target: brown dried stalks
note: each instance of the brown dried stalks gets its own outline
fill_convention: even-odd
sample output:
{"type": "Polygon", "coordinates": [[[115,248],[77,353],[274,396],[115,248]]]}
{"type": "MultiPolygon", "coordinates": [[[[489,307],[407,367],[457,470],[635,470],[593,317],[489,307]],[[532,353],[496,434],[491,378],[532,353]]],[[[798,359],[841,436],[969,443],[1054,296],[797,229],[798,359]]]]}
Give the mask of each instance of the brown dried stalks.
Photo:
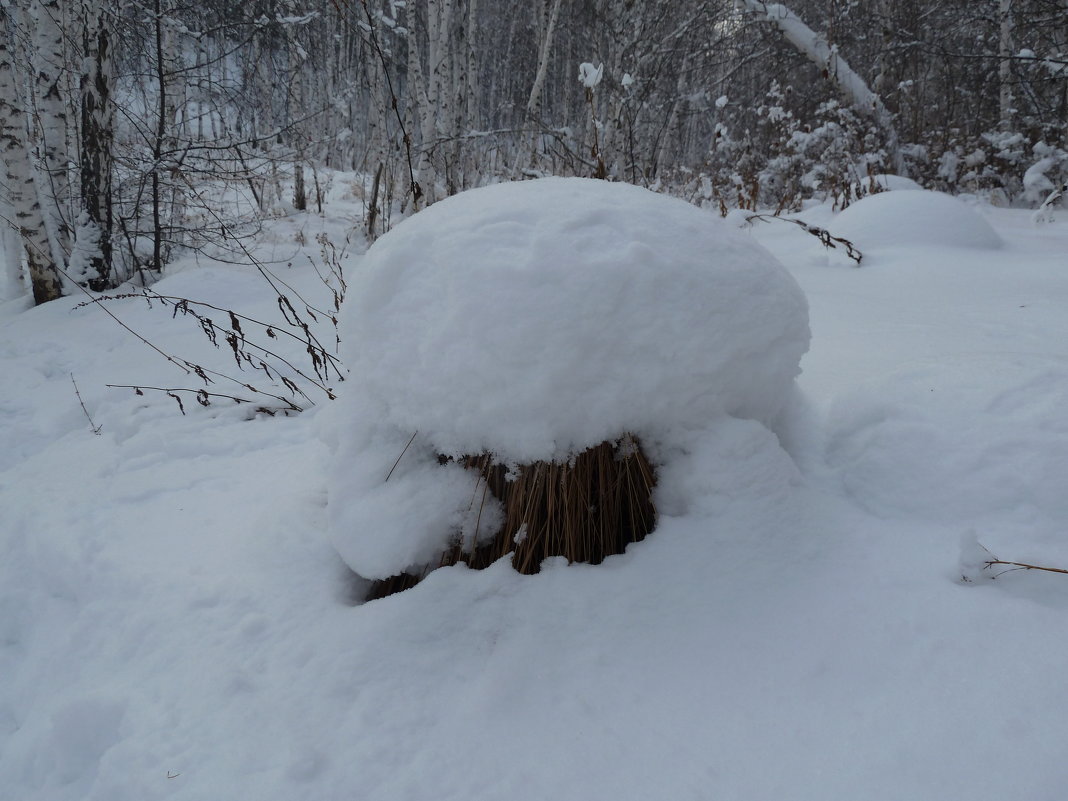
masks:
{"type": "Polygon", "coordinates": [[[482,569],[510,554],[513,567],[523,574],[537,573],[544,558],[562,555],[569,562],[601,563],[608,555],[623,553],[629,543],[640,541],[656,526],[656,512],[651,495],[656,482],[655,471],[635,437],[627,436],[616,442],[606,441],[563,462],[540,461],[510,469],[489,454],[463,457],[457,461],[467,469],[478,471],[482,491],[474,494],[482,505],[489,493],[504,506],[505,522],[489,542],[468,549],[458,536],[436,565],[428,565],[421,573],[407,573],[374,582],[368,594],[369,601],[411,588],[432,569],[462,562],[475,569],[482,569]]]}
{"type": "Polygon", "coordinates": [[[775,215],[765,214],[755,214],[747,215],[746,219],[750,222],[757,220],[765,222],[776,220],[787,222],[799,226],[807,233],[816,237],[826,249],[835,249],[839,244],[843,247],[848,257],[856,262],[856,266],[860,266],[863,256],[862,252],[849,240],[835,236],[825,229],[815,225],[810,224],[798,219],[781,217],[776,213],[775,215]]]}

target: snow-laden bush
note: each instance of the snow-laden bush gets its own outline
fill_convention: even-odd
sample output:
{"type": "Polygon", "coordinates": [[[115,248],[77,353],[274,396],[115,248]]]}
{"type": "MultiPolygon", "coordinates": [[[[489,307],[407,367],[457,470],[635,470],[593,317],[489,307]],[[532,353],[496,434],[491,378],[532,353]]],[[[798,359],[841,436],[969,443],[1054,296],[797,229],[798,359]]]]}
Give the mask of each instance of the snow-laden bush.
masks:
{"type": "Polygon", "coordinates": [[[435,560],[452,537],[491,534],[500,522],[499,512],[478,488],[478,475],[457,463],[469,454],[491,454],[500,463],[565,462],[577,453],[630,434],[659,454],[728,414],[770,423],[781,410],[809,340],[806,302],[795,282],[766,250],[704,210],[633,186],[581,179],[547,179],[475,189],[438,203],[406,221],[375,243],[352,282],[342,313],[343,356],[352,373],[338,416],[338,448],[331,495],[332,527],[340,553],[359,574],[380,579],[435,560]]]}
{"type": "Polygon", "coordinates": [[[848,239],[863,251],[873,248],[906,245],[930,245],[951,247],[998,248],[1003,244],[988,222],[973,209],[949,195],[931,191],[900,190],[875,194],[861,199],[839,214],[830,227],[835,235],[848,239]]]}
{"type": "Polygon", "coordinates": [[[858,186],[854,188],[855,194],[859,197],[880,192],[895,191],[922,190],[923,188],[918,182],[906,177],[892,174],[878,173],[873,175],[863,178],[858,186]]]}

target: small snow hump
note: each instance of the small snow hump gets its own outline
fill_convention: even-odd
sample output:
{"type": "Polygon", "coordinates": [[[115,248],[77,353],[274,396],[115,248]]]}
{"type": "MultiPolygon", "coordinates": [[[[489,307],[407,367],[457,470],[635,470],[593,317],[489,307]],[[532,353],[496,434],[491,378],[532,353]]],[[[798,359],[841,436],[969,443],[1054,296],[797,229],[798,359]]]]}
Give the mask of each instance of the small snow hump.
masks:
{"type": "Polygon", "coordinates": [[[903,189],[897,191],[881,192],[861,199],[840,213],[830,226],[832,233],[849,240],[862,250],[913,245],[927,245],[963,248],[996,249],[1002,246],[1001,239],[986,220],[977,212],[958,199],[941,192],[903,189]]]}

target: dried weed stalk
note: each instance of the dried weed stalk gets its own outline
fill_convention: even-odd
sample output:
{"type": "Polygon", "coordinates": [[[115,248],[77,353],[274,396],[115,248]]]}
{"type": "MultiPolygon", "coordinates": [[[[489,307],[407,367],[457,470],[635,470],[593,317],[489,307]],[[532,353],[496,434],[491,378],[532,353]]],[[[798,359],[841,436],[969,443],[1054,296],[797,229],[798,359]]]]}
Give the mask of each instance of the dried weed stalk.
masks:
{"type": "MultiPolygon", "coordinates": [[[[1000,559],[982,544],[976,541],[975,543],[989,558],[982,561],[984,571],[991,571],[987,575],[992,581],[1007,573],[1019,570],[1033,570],[1061,574],[1068,574],[1068,569],[1059,568],[1005,560],[1000,559]],[[1003,567],[1007,569],[994,571],[994,567],[1003,567]]],[[[970,583],[974,580],[965,574],[960,577],[966,583],[970,583]]]]}
{"type": "Polygon", "coordinates": [[[308,303],[296,290],[248,254],[260,274],[275,293],[284,324],[268,323],[210,303],[177,296],[163,295],[147,287],[130,293],[95,296],[79,306],[94,305],[104,310],[117,322],[190,376],[195,375],[204,383],[202,388],[162,387],[143,385],[106,385],[112,388],[131,388],[141,395],[146,390],[165,393],[176,401],[181,412],[186,414],[181,395],[192,396],[201,406],[211,406],[214,398],[253,404],[259,412],[272,415],[297,413],[315,403],[311,395],[318,392],[333,400],[332,382],[345,380],[343,367],[336,354],[339,344],[337,315],[344,297],[346,286],[341,270],[342,255],[326,236],[317,236],[326,272],[312,262],[319,278],[331,293],[332,308],[325,310],[308,303]],[[144,299],[151,309],[155,304],[170,309],[172,318],[191,318],[215,349],[229,349],[239,371],[258,373],[257,386],[246,380],[167,353],[122,322],[105,306],[105,302],[130,298],[144,299]],[[292,358],[281,354],[273,342],[287,339],[299,343],[307,357],[306,364],[297,365],[292,358]],[[334,343],[329,350],[316,333],[328,321],[334,331],[334,343]],[[206,390],[218,380],[237,386],[239,394],[206,390]],[[210,315],[213,311],[226,319],[222,324],[210,315]]]}
{"type": "Polygon", "coordinates": [[[775,220],[791,223],[800,227],[807,233],[817,238],[825,248],[834,249],[839,245],[844,248],[848,257],[856,262],[859,267],[864,254],[850,241],[833,235],[826,229],[807,223],[802,220],[782,217],[777,215],[763,214],[752,214],[745,217],[750,222],[757,220],[765,222],[775,220]]]}

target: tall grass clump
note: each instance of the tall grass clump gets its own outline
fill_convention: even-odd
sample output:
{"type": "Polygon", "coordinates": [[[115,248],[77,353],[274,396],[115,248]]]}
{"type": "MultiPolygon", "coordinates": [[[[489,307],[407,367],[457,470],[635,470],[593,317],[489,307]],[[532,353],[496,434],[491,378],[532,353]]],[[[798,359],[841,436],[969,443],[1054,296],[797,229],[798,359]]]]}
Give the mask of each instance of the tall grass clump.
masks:
{"type": "Polygon", "coordinates": [[[512,467],[497,460],[492,454],[468,455],[455,461],[479,475],[476,503],[481,510],[490,495],[501,503],[505,520],[492,538],[480,545],[465,543],[458,533],[437,564],[428,565],[420,572],[408,572],[372,583],[367,600],[381,598],[414,586],[432,569],[462,563],[479,570],[511,554],[511,565],[522,574],[536,574],[545,558],[560,556],[570,562],[598,564],[610,555],[623,553],[628,544],[642,540],[655,527],[657,515],[651,494],[656,484],[655,470],[636,437],[628,435],[615,442],[606,441],[562,461],[537,461],[512,467]]]}

